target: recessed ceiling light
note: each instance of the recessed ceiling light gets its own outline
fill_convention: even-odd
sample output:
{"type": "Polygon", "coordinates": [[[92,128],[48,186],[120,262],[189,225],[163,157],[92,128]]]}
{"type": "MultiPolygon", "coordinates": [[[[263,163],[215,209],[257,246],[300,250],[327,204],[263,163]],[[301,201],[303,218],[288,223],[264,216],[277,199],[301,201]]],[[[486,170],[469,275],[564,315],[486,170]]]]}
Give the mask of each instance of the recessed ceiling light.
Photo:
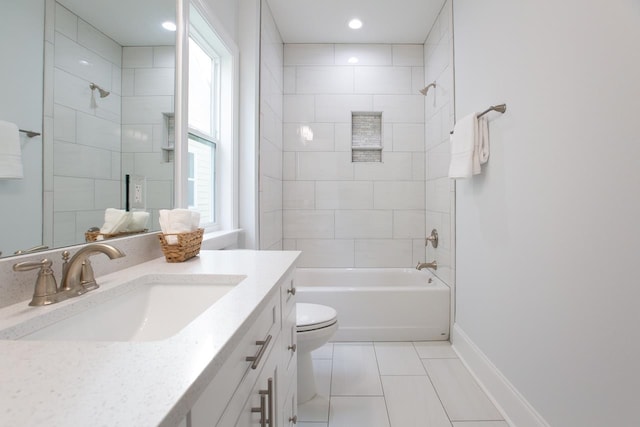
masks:
{"type": "Polygon", "coordinates": [[[348,26],[352,29],[360,29],[363,25],[362,21],[356,18],[349,20],[348,26]]]}
{"type": "Polygon", "coordinates": [[[356,57],[351,57],[348,59],[348,63],[351,64],[355,64],[359,62],[359,59],[356,57]]]}
{"type": "Polygon", "coordinates": [[[175,23],[168,21],[162,23],[162,27],[166,30],[171,31],[176,31],[176,27],[177,28],[175,23]]]}

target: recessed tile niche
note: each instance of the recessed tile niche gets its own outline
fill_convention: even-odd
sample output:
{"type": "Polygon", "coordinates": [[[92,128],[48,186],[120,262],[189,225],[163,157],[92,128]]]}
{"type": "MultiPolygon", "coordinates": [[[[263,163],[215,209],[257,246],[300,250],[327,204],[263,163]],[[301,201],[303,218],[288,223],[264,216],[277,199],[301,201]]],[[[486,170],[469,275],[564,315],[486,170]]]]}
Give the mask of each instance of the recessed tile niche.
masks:
{"type": "Polygon", "coordinates": [[[382,112],[352,112],[352,162],[381,162],[382,146],[382,112]]]}

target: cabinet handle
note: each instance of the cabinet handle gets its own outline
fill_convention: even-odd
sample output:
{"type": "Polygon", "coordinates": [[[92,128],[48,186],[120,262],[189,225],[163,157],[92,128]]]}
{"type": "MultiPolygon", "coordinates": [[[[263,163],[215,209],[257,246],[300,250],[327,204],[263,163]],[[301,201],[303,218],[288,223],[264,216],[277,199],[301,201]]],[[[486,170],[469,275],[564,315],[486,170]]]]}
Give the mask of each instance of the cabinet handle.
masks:
{"type": "Polygon", "coordinates": [[[297,294],[296,293],[296,288],[292,286],[292,287],[287,289],[287,293],[293,295],[297,294]]]}
{"type": "Polygon", "coordinates": [[[256,345],[261,346],[255,356],[247,356],[245,360],[251,362],[253,362],[251,366],[252,369],[257,369],[261,359],[272,338],[272,335],[268,335],[264,341],[256,341],[256,345]]]}
{"type": "Polygon", "coordinates": [[[260,426],[263,427],[267,427],[266,412],[266,399],[264,395],[260,395],[260,407],[256,408],[255,407],[251,408],[251,412],[254,413],[260,413],[260,426]]]}
{"type": "Polygon", "coordinates": [[[266,394],[268,398],[268,409],[269,413],[267,421],[269,427],[273,427],[274,413],[273,415],[274,410],[273,401],[273,378],[269,378],[267,384],[268,385],[267,390],[260,390],[259,393],[263,399],[266,394]]]}
{"type": "Polygon", "coordinates": [[[293,352],[294,353],[295,353],[297,349],[297,345],[295,344],[292,345],[287,347],[287,349],[293,352]]]}
{"type": "Polygon", "coordinates": [[[291,423],[295,424],[293,425],[297,424],[297,415],[292,416],[294,417],[290,417],[288,421],[291,423]]]}

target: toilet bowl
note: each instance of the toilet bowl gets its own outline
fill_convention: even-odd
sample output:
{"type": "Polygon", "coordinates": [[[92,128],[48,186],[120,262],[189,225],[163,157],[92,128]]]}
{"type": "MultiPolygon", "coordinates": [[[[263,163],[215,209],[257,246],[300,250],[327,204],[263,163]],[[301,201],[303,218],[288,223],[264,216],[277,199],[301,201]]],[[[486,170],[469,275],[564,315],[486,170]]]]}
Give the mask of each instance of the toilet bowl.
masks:
{"type": "Polygon", "coordinates": [[[297,352],[298,370],[297,376],[298,394],[298,403],[300,404],[312,399],[316,394],[316,389],[311,352],[325,344],[333,335],[338,327],[336,310],[330,307],[316,304],[302,303],[296,303],[297,352]]]}

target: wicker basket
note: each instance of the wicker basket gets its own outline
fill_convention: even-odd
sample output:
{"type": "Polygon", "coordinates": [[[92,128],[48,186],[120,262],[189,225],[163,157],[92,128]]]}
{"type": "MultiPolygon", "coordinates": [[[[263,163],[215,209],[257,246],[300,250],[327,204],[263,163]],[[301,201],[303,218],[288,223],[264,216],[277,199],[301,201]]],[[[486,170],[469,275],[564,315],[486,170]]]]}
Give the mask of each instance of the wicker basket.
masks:
{"type": "Polygon", "coordinates": [[[186,233],[170,234],[158,234],[161,247],[167,262],[172,263],[179,262],[183,262],[197,255],[200,251],[204,230],[205,229],[200,228],[195,231],[186,233]],[[179,243],[171,245],[167,243],[166,236],[176,236],[179,243]]]}
{"type": "Polygon", "coordinates": [[[138,234],[140,233],[144,233],[148,231],[147,229],[142,230],[129,232],[109,233],[100,233],[100,231],[94,231],[96,232],[89,231],[85,232],[85,242],[94,242],[98,240],[98,236],[102,236],[104,240],[117,237],[121,237],[138,234]]]}

